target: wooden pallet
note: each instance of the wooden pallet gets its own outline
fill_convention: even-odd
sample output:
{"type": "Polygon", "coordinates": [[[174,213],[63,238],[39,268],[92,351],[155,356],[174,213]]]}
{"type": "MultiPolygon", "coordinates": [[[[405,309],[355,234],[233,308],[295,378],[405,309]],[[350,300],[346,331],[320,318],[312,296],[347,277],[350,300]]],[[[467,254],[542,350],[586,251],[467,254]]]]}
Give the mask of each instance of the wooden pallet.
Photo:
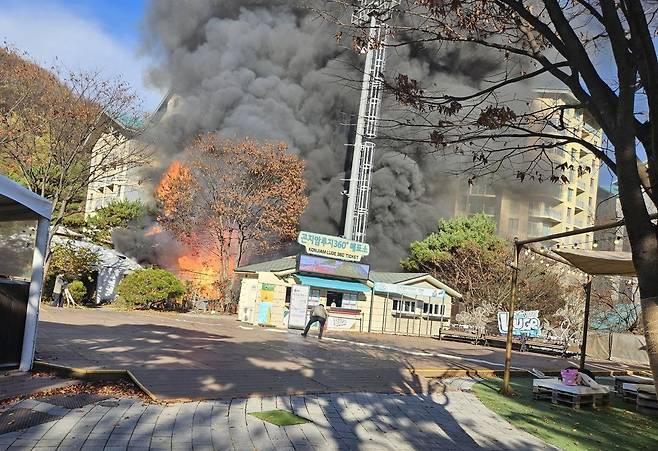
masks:
{"type": "Polygon", "coordinates": [[[635,390],[622,390],[621,393],[623,401],[632,403],[636,403],[637,397],[637,391],[635,390]]]}
{"type": "Polygon", "coordinates": [[[653,382],[651,378],[644,377],[638,376],[615,376],[615,380],[614,389],[618,394],[622,394],[623,390],[623,383],[642,384],[652,384],[653,382]]]}
{"type": "Polygon", "coordinates": [[[607,407],[610,404],[609,393],[585,394],[577,394],[564,392],[557,390],[553,390],[551,401],[554,404],[565,404],[575,409],[578,409],[582,406],[590,405],[595,409],[607,407]]]}
{"type": "Polygon", "coordinates": [[[636,405],[636,410],[639,412],[654,415],[658,415],[658,400],[656,394],[655,388],[651,387],[640,387],[637,392],[636,405]]]}
{"type": "Polygon", "coordinates": [[[553,390],[548,388],[543,387],[533,386],[533,398],[539,400],[552,400],[553,390]]]}

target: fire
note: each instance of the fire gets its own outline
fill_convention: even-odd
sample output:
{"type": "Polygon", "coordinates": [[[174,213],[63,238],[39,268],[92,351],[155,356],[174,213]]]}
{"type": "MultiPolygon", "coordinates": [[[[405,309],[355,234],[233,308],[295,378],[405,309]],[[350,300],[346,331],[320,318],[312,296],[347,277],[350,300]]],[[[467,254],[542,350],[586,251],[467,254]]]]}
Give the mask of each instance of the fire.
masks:
{"type": "Polygon", "coordinates": [[[180,199],[184,199],[188,194],[188,189],[192,184],[193,178],[190,170],[179,161],[175,159],[170,165],[162,177],[155,191],[156,198],[161,199],[161,205],[164,215],[169,215],[175,212],[175,205],[179,204],[180,199]]]}
{"type": "MultiPolygon", "coordinates": [[[[168,268],[177,274],[180,279],[189,282],[196,295],[212,301],[224,298],[228,289],[226,281],[231,280],[235,268],[233,258],[222,259],[216,241],[207,231],[211,224],[201,221],[191,230],[177,236],[180,247],[178,256],[166,266],[176,266],[168,268]]],[[[194,187],[194,179],[189,168],[176,159],[170,165],[163,175],[155,191],[155,195],[159,202],[163,219],[185,217],[195,213],[187,210],[194,187]]],[[[166,230],[168,226],[164,223],[164,228],[158,225],[152,227],[146,234],[157,234],[166,230]]],[[[227,236],[224,242],[228,245],[231,241],[227,236]]]]}
{"type": "Polygon", "coordinates": [[[219,259],[190,253],[180,256],[177,260],[177,273],[181,279],[191,282],[199,295],[208,299],[215,299],[219,298],[219,291],[218,282],[220,277],[219,272],[219,259]]]}
{"type": "Polygon", "coordinates": [[[161,226],[157,224],[156,225],[152,225],[144,234],[144,236],[151,237],[149,236],[154,236],[160,234],[163,230],[161,226]]]}

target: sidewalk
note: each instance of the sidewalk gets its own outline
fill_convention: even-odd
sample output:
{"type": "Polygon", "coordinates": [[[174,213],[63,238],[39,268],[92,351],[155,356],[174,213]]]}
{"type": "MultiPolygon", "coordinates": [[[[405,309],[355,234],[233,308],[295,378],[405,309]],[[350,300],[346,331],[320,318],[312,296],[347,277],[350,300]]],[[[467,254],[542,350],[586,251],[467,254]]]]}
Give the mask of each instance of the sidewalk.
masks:
{"type": "Polygon", "coordinates": [[[116,451],[129,449],[158,450],[335,450],[393,450],[398,451],[414,449],[475,450],[483,449],[526,450],[552,449],[543,442],[515,428],[488,410],[470,393],[456,390],[429,396],[361,393],[270,397],[182,403],[164,405],[148,404],[129,398],[103,400],[75,409],[53,406],[43,401],[25,400],[10,409],[47,413],[51,420],[29,428],[0,435],[0,450],[11,449],[99,449],[116,451]],[[312,421],[302,425],[278,427],[255,418],[248,414],[275,409],[289,410],[312,421]]]}
{"type": "Polygon", "coordinates": [[[39,392],[61,388],[80,383],[80,381],[71,379],[64,379],[47,375],[34,375],[30,373],[15,371],[5,371],[0,374],[0,402],[20,396],[29,395],[39,392]]]}

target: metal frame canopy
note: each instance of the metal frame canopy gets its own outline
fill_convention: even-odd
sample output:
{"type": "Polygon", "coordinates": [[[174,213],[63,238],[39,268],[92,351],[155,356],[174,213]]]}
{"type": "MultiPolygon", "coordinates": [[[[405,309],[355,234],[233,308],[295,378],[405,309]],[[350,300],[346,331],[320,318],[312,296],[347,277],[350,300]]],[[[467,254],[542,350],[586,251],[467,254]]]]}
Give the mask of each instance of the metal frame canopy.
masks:
{"type": "Polygon", "coordinates": [[[4,176],[0,175],[0,222],[4,222],[28,220],[37,220],[37,226],[35,246],[33,254],[32,271],[29,289],[22,349],[19,370],[28,372],[32,366],[36,341],[39,308],[44,272],[44,266],[52,208],[52,203],[43,197],[36,194],[4,176]]]}
{"type": "MultiPolygon", "coordinates": [[[[586,350],[592,275],[610,275],[631,276],[635,273],[629,253],[598,251],[577,251],[555,250],[556,256],[543,254],[544,257],[575,267],[588,275],[588,280],[584,287],[586,296],[583,340],[581,346],[580,367],[584,369],[586,350]]],[[[513,335],[513,321],[516,299],[516,288],[518,280],[519,264],[519,255],[522,248],[527,247],[533,251],[538,252],[526,245],[567,237],[575,236],[597,231],[620,227],[625,225],[625,219],[619,220],[576,230],[521,240],[515,238],[514,243],[515,248],[511,286],[506,343],[504,371],[501,392],[506,393],[512,393],[509,383],[511,363],[513,335]]],[[[658,214],[651,214],[650,219],[658,219],[658,214]]]]}

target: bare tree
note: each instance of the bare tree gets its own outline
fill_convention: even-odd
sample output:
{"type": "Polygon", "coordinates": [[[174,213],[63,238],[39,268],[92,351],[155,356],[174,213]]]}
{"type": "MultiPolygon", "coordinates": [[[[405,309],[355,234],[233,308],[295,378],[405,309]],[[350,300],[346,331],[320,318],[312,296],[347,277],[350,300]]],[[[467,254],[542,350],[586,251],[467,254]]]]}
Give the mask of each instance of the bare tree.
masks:
{"type": "Polygon", "coordinates": [[[136,140],[139,130],[140,115],[138,97],[126,83],[120,80],[107,80],[98,72],[71,72],[56,67],[46,70],[11,50],[0,50],[0,115],[0,164],[3,170],[30,189],[52,201],[53,207],[51,240],[67,215],[71,214],[71,205],[77,199],[84,198],[88,186],[95,181],[113,177],[149,162],[148,147],[136,140]],[[133,145],[126,145],[130,139],[133,145]]]}
{"type": "MultiPolygon", "coordinates": [[[[429,87],[405,74],[398,74],[387,81],[388,88],[416,119],[397,123],[401,142],[427,143],[428,148],[448,154],[463,155],[470,164],[461,170],[472,169],[476,176],[514,167],[517,178],[560,181],[564,167],[554,163],[548,153],[570,143],[577,144],[590,152],[618,178],[620,198],[639,282],[644,327],[651,367],[658,387],[658,229],[650,217],[644,195],[655,205],[657,200],[658,172],[657,150],[658,128],[658,59],[653,39],[656,34],[658,3],[638,0],[575,0],[567,2],[556,0],[409,0],[401,5],[401,19],[390,23],[391,46],[431,47],[435,50],[470,46],[487,49],[499,55],[500,69],[487,82],[466,92],[452,93],[449,87],[429,87]],[[516,92],[531,84],[545,87],[548,81],[569,93],[566,100],[531,106],[514,96],[516,92]],[[612,148],[606,149],[586,138],[580,129],[569,126],[569,118],[579,114],[600,125],[612,148]],[[648,165],[639,162],[646,156],[648,165]]],[[[355,28],[326,12],[325,16],[344,26],[343,35],[352,35],[357,47],[382,45],[368,40],[365,27],[355,28]]],[[[337,1],[347,7],[351,8],[351,2],[337,1]]],[[[589,168],[578,167],[580,174],[589,168]]]]}
{"type": "Polygon", "coordinates": [[[614,277],[606,277],[598,281],[592,292],[592,304],[593,318],[595,318],[601,327],[605,328],[614,332],[620,332],[643,333],[641,313],[641,306],[636,302],[638,287],[630,278],[614,277]]]}

